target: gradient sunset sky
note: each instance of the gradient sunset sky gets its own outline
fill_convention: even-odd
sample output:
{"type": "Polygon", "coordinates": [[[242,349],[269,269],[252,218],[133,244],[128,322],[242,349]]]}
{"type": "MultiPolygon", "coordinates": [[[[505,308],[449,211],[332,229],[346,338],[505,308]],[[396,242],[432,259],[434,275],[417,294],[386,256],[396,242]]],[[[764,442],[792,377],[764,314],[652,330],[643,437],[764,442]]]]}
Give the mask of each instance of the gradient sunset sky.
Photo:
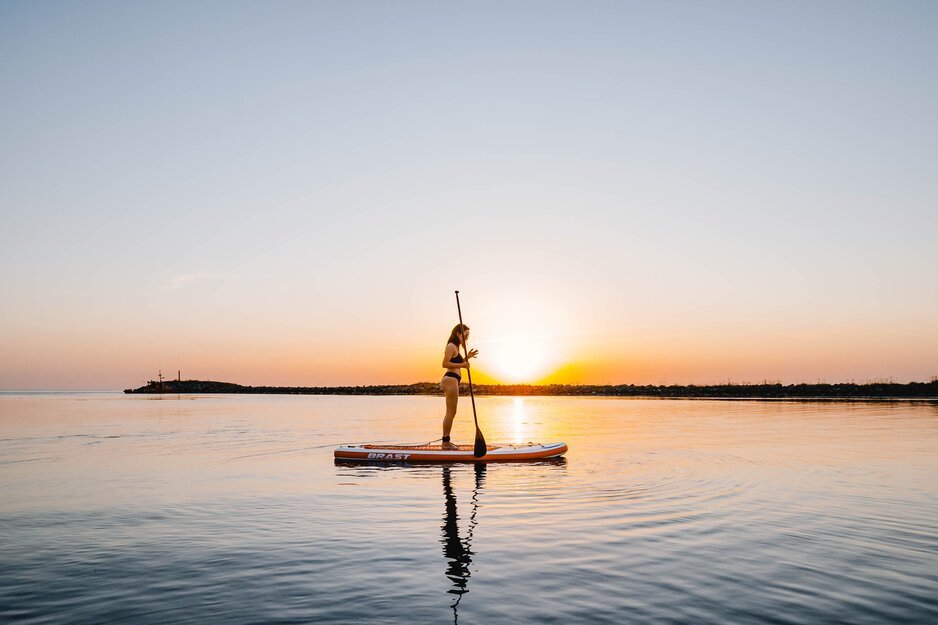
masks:
{"type": "Polygon", "coordinates": [[[0,15],[0,389],[120,389],[164,375],[259,384],[306,385],[401,383],[440,379],[442,349],[457,317],[453,290],[460,289],[464,316],[481,355],[474,370],[477,381],[600,383],[702,383],[723,381],[928,380],[938,367],[938,2],[151,2],[3,2],[0,15]]]}

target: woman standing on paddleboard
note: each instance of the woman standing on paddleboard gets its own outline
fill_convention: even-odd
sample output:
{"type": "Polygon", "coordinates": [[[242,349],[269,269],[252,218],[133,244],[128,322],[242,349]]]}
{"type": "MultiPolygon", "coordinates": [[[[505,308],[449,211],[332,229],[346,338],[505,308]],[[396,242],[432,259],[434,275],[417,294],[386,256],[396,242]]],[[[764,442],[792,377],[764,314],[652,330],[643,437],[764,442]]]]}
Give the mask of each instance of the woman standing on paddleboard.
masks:
{"type": "Polygon", "coordinates": [[[465,346],[469,336],[469,327],[462,324],[457,324],[452,331],[445,349],[442,365],[446,370],[441,381],[441,388],[444,394],[446,403],[446,412],[443,421],[443,430],[442,445],[444,449],[454,449],[458,448],[450,441],[450,434],[457,407],[461,377],[459,369],[469,368],[468,359],[476,357],[479,350],[470,350],[464,360],[459,350],[460,346],[465,346]]]}

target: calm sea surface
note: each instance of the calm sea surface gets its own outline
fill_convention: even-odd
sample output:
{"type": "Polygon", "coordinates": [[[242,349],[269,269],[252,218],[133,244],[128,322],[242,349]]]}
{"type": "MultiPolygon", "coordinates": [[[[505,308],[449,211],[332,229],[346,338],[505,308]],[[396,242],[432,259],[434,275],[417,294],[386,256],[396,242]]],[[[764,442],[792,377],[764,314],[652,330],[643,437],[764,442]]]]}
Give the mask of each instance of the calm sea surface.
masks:
{"type": "MultiPolygon", "coordinates": [[[[938,623],[938,405],[931,403],[827,403],[556,398],[482,398],[476,402],[488,442],[566,441],[571,447],[566,459],[536,464],[427,466],[340,465],[331,457],[334,444],[369,441],[425,442],[437,438],[444,400],[430,397],[149,396],[2,393],[0,402],[0,621],[15,623],[646,623],[938,623]]],[[[473,440],[471,409],[463,401],[454,434],[461,443],[473,440]]]]}

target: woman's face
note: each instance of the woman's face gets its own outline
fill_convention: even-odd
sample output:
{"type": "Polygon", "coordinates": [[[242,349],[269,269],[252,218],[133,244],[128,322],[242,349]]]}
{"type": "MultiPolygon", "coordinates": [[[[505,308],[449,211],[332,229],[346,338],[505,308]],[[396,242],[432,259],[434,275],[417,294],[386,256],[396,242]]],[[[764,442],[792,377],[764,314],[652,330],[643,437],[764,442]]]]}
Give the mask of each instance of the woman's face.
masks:
{"type": "Polygon", "coordinates": [[[468,328],[463,330],[462,335],[462,339],[464,344],[467,343],[469,337],[470,331],[468,328]]]}

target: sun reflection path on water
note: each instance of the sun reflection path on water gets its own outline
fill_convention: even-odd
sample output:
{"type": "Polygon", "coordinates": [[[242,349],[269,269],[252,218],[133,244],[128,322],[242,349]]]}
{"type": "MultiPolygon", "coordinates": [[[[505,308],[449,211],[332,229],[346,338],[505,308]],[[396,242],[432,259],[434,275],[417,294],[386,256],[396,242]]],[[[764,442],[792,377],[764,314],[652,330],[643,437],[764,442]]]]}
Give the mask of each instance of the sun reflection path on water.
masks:
{"type": "Polygon", "coordinates": [[[526,422],[525,413],[525,403],[523,397],[515,397],[513,403],[512,417],[513,435],[513,442],[519,444],[524,441],[524,435],[526,422]]]}

